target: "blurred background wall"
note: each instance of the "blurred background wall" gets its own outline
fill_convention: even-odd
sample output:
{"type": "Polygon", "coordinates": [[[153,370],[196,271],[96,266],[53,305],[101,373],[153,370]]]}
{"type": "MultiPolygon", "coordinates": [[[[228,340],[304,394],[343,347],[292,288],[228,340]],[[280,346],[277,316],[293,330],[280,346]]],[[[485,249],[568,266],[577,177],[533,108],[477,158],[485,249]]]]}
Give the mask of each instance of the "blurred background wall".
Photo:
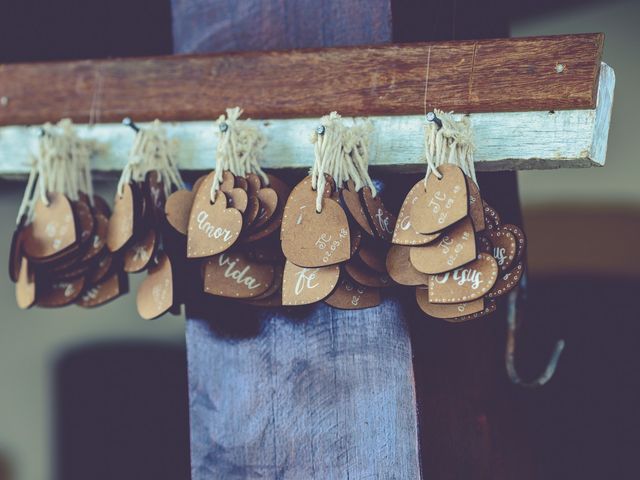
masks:
{"type": "MultiPolygon", "coordinates": [[[[76,418],[75,432],[112,425],[104,434],[116,435],[124,429],[112,412],[121,411],[127,422],[126,410],[136,397],[142,404],[135,407],[147,413],[129,429],[129,436],[94,440],[121,444],[116,453],[121,458],[131,452],[142,452],[165,469],[152,478],[182,478],[166,464],[175,463],[179,471],[186,457],[171,458],[171,452],[186,442],[185,370],[183,344],[183,318],[167,316],[153,322],[145,322],[136,317],[133,294],[91,312],[74,307],[57,310],[34,309],[24,312],[15,307],[13,288],[6,275],[0,275],[0,480],[52,479],[69,452],[60,452],[57,445],[64,432],[60,422],[71,413],[60,406],[88,406],[87,414],[76,418]],[[173,415],[175,423],[166,424],[157,435],[170,437],[154,454],[135,442],[136,434],[173,415]],[[95,395],[112,397],[109,412],[91,411],[95,395]],[[67,379],[79,379],[81,389],[67,379]]],[[[511,26],[512,36],[601,31],[606,33],[604,60],[616,70],[617,82],[606,168],[519,173],[526,229],[530,242],[529,261],[533,279],[539,279],[533,313],[543,319],[552,308],[578,312],[576,321],[553,334],[573,334],[584,319],[584,338],[576,337],[574,344],[585,347],[579,355],[598,355],[592,362],[580,363],[571,356],[571,342],[559,371],[561,383],[564,368],[593,369],[593,380],[616,390],[620,384],[608,384],[604,378],[632,375],[631,368],[636,356],[611,357],[614,350],[631,351],[638,345],[620,341],[627,331],[631,343],[638,330],[629,331],[615,318],[606,319],[606,302],[618,302],[616,295],[601,297],[597,305],[600,320],[585,320],[591,308],[584,304],[584,292],[598,293],[597,287],[559,296],[555,285],[587,279],[590,286],[619,279],[618,291],[630,299],[639,285],[640,254],[635,247],[640,227],[640,162],[638,158],[638,122],[635,116],[640,109],[640,30],[636,24],[640,14],[640,2],[513,2],[511,26]],[[606,333],[610,320],[617,331],[606,333]],[[574,309],[570,302],[582,302],[574,309]]],[[[89,2],[2,1],[0,13],[0,62],[167,53],[171,52],[169,2],[132,1],[89,2]],[[73,25],[67,26],[69,8],[75,12],[73,25]]],[[[0,262],[6,264],[14,219],[24,183],[2,182],[0,190],[0,262]]],[[[88,478],[126,478],[111,469],[117,458],[89,458],[97,472],[88,478]]],[[[99,190],[110,200],[114,187],[114,181],[100,183],[99,190]]],[[[82,441],[72,435],[66,443],[82,450],[82,441]]],[[[613,431],[615,443],[629,433],[613,431]]],[[[571,396],[567,411],[581,398],[571,396]]],[[[133,292],[141,278],[131,277],[133,292]]],[[[567,470],[565,478],[579,478],[567,470]]],[[[562,421],[549,416],[548,422],[562,421]]],[[[620,425],[629,420],[616,418],[620,425]]]]}

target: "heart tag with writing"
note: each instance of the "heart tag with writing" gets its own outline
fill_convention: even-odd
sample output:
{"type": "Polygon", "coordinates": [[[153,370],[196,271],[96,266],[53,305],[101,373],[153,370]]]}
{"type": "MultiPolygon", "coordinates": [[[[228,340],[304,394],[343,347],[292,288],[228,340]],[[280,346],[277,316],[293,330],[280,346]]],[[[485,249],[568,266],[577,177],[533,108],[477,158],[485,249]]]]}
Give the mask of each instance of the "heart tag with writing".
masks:
{"type": "Polygon", "coordinates": [[[85,290],[84,292],[76,302],[77,305],[84,308],[92,308],[103,305],[111,301],[128,292],[128,281],[126,275],[115,272],[101,282],[85,290]]]}
{"type": "Polygon", "coordinates": [[[380,289],[360,285],[346,276],[342,276],[337,287],[324,301],[329,305],[335,308],[344,309],[361,309],[374,307],[380,304],[380,289]]]}
{"type": "Polygon", "coordinates": [[[370,222],[377,237],[390,243],[394,232],[394,227],[397,220],[395,216],[387,210],[383,203],[380,195],[373,196],[371,189],[366,186],[361,189],[361,194],[362,200],[366,208],[365,210],[368,216],[370,222]]]}
{"type": "Polygon", "coordinates": [[[256,196],[259,204],[259,209],[252,228],[257,229],[269,222],[277,210],[279,199],[277,192],[272,188],[262,188],[258,191],[256,196]]]}
{"type": "Polygon", "coordinates": [[[411,223],[411,210],[414,204],[418,201],[420,190],[424,191],[424,181],[422,179],[414,185],[405,198],[399,213],[392,238],[392,243],[400,245],[423,245],[431,242],[440,236],[441,232],[437,232],[432,234],[427,235],[418,233],[413,227],[411,223]]]}
{"type": "Polygon", "coordinates": [[[467,302],[447,304],[430,303],[428,288],[416,288],[416,299],[419,306],[423,312],[432,317],[447,320],[484,311],[484,298],[480,298],[467,302]]]}
{"type": "Polygon", "coordinates": [[[341,189],[340,194],[343,204],[353,219],[363,231],[372,236],[375,235],[370,224],[359,194],[355,189],[355,185],[353,181],[349,180],[346,187],[341,189]]]}
{"type": "Polygon", "coordinates": [[[378,272],[370,268],[366,265],[358,257],[354,257],[347,262],[346,262],[344,267],[349,276],[358,283],[365,286],[377,288],[389,287],[393,284],[388,274],[378,272]]]}
{"type": "Polygon", "coordinates": [[[208,178],[203,181],[194,199],[190,214],[187,243],[187,257],[192,258],[207,257],[223,252],[233,245],[238,238],[242,228],[242,215],[236,208],[227,208],[227,201],[224,192],[220,191],[216,193],[216,200],[212,205],[210,197],[210,190],[213,177],[211,173],[208,178]]]}
{"type": "Polygon", "coordinates": [[[157,233],[153,228],[149,228],[141,237],[125,250],[123,257],[123,268],[125,272],[132,273],[140,272],[147,267],[153,257],[156,248],[157,240],[157,233]]]}
{"type": "Polygon", "coordinates": [[[301,267],[316,267],[336,264],[348,260],[350,256],[350,238],[348,220],[346,214],[338,202],[330,198],[323,198],[322,212],[316,212],[316,194],[311,188],[311,178],[307,177],[294,188],[287,201],[282,221],[281,238],[283,252],[288,260],[301,267]]]}
{"type": "Polygon", "coordinates": [[[430,276],[417,270],[410,261],[410,247],[402,245],[393,245],[389,250],[386,259],[386,269],[390,277],[397,283],[408,286],[427,285],[430,276]]]}
{"type": "Polygon", "coordinates": [[[499,269],[496,261],[491,255],[480,253],[473,262],[459,268],[439,274],[430,276],[429,285],[429,302],[434,303],[457,303],[468,302],[481,297],[491,290],[496,281],[499,269]]]}
{"type": "Polygon", "coordinates": [[[491,290],[487,295],[487,298],[496,298],[509,292],[518,285],[524,272],[524,266],[522,262],[518,262],[511,270],[504,274],[500,274],[496,280],[495,284],[491,290]]]}
{"type": "Polygon", "coordinates": [[[438,167],[441,178],[432,173],[427,180],[426,189],[418,189],[418,199],[411,209],[411,223],[418,233],[433,234],[451,225],[467,216],[469,205],[465,175],[459,167],[449,164],[445,164],[438,167]]]}
{"type": "Polygon", "coordinates": [[[20,266],[18,267],[15,291],[17,305],[21,309],[26,309],[31,307],[36,301],[36,286],[34,273],[30,267],[27,257],[21,257],[20,266]]]}
{"type": "Polygon", "coordinates": [[[85,287],[86,281],[84,277],[79,277],[72,280],[55,280],[50,283],[37,286],[37,304],[39,307],[52,308],[65,306],[75,302],[83,291],[85,287]]]}
{"type": "Polygon", "coordinates": [[[143,319],[148,320],[156,318],[168,311],[172,306],[174,301],[173,280],[173,275],[171,262],[166,254],[161,254],[157,264],[150,268],[148,275],[142,282],[137,290],[136,302],[138,313],[143,319]]]}
{"type": "Polygon", "coordinates": [[[207,260],[204,265],[204,291],[214,295],[233,298],[249,298],[258,296],[267,291],[274,281],[274,267],[270,264],[254,262],[241,251],[228,251],[219,254],[207,260]]]}
{"type": "Polygon", "coordinates": [[[526,238],[524,232],[520,228],[515,225],[509,224],[501,225],[502,229],[506,230],[512,233],[516,240],[516,253],[514,259],[516,262],[521,260],[524,254],[526,247],[526,238]]]}
{"type": "Polygon", "coordinates": [[[424,273],[435,274],[445,272],[459,267],[476,259],[476,246],[473,225],[470,218],[467,217],[452,226],[447,228],[441,237],[429,244],[421,246],[410,247],[410,259],[413,266],[419,271],[424,273]]]}
{"type": "Polygon", "coordinates": [[[492,230],[496,228],[501,224],[501,220],[499,215],[495,209],[494,209],[485,202],[483,202],[484,207],[485,229],[492,230]]]}
{"type": "Polygon", "coordinates": [[[282,305],[302,305],[314,303],[323,299],[329,295],[337,285],[340,275],[340,269],[339,265],[331,265],[323,267],[314,267],[310,268],[297,266],[288,260],[285,264],[282,287],[282,305]]]}
{"type": "Polygon", "coordinates": [[[501,272],[505,272],[510,268],[514,261],[516,255],[517,247],[516,239],[512,232],[502,227],[498,227],[487,232],[487,237],[492,245],[492,253],[497,262],[501,272]]]}
{"type": "Polygon", "coordinates": [[[24,233],[23,242],[23,250],[30,258],[41,259],[55,255],[76,244],[78,238],[72,205],[65,195],[58,193],[49,193],[48,197],[49,203],[48,207],[39,197],[35,204],[32,223],[28,225],[24,233]]]}
{"type": "Polygon", "coordinates": [[[124,185],[122,195],[116,194],[114,202],[113,212],[109,220],[109,224],[107,236],[107,246],[111,252],[116,252],[122,249],[130,241],[134,234],[135,230],[135,197],[134,188],[131,183],[124,185]]]}
{"type": "Polygon", "coordinates": [[[167,221],[172,228],[182,235],[187,235],[190,215],[191,210],[195,196],[193,192],[183,189],[174,192],[168,197],[165,206],[165,213],[167,221]]]}
{"type": "Polygon", "coordinates": [[[484,210],[484,205],[477,185],[472,179],[465,175],[465,179],[467,187],[469,206],[469,216],[470,216],[474,226],[474,230],[477,232],[481,231],[485,229],[484,210]]]}
{"type": "Polygon", "coordinates": [[[269,187],[275,191],[278,199],[275,212],[260,228],[253,229],[241,240],[246,243],[253,242],[262,239],[270,235],[280,228],[284,213],[285,207],[285,202],[291,191],[287,184],[277,177],[269,174],[268,176],[269,182],[269,187]]]}

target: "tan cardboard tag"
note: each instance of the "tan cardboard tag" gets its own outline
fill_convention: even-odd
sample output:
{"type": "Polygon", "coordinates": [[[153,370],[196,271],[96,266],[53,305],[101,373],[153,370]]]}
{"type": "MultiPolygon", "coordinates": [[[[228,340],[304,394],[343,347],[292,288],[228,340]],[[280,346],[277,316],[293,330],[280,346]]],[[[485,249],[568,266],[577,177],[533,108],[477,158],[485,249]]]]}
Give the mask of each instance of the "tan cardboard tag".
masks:
{"type": "Polygon", "coordinates": [[[282,305],[301,305],[315,303],[327,297],[333,290],[337,284],[340,274],[340,269],[339,265],[331,265],[323,267],[308,268],[298,266],[287,260],[285,264],[282,289],[282,305]]]}
{"type": "Polygon", "coordinates": [[[269,187],[273,189],[277,194],[278,200],[275,212],[267,222],[259,228],[251,231],[241,240],[246,243],[257,241],[270,235],[280,228],[285,208],[285,202],[291,191],[287,184],[278,178],[272,175],[267,175],[269,179],[269,187]]]}
{"type": "Polygon", "coordinates": [[[411,262],[416,269],[423,273],[435,274],[445,272],[459,267],[476,259],[476,246],[473,225],[469,217],[467,217],[446,229],[442,236],[432,243],[422,246],[410,247],[410,258],[411,262]]]}
{"type": "Polygon", "coordinates": [[[37,305],[40,307],[50,308],[51,307],[61,307],[75,302],[82,292],[85,286],[85,277],[79,277],[72,280],[55,280],[49,284],[38,285],[37,290],[37,305]]]}
{"type": "Polygon", "coordinates": [[[127,276],[114,272],[101,282],[85,290],[85,291],[75,303],[84,308],[91,308],[103,305],[128,292],[128,287],[127,276]]]}
{"type": "Polygon", "coordinates": [[[346,188],[342,188],[340,192],[343,204],[352,217],[362,230],[372,236],[375,235],[370,224],[366,213],[365,212],[359,193],[355,190],[355,186],[353,180],[348,180],[346,188]]]}
{"type": "Polygon", "coordinates": [[[183,189],[174,192],[169,196],[165,204],[165,212],[167,221],[175,230],[183,235],[187,235],[190,214],[195,196],[193,192],[183,189]]]}
{"type": "Polygon", "coordinates": [[[157,264],[149,269],[148,276],[143,280],[138,289],[136,299],[137,310],[140,316],[144,319],[148,320],[153,319],[165,313],[172,307],[174,297],[172,270],[171,262],[166,254],[161,254],[157,264]]]}
{"type": "Polygon", "coordinates": [[[386,268],[389,275],[396,283],[408,286],[427,285],[429,280],[428,275],[418,271],[410,262],[410,247],[402,245],[392,245],[388,253],[386,259],[386,268]]]}
{"type": "Polygon", "coordinates": [[[35,277],[33,272],[26,257],[22,256],[21,259],[17,274],[18,274],[15,288],[16,300],[18,307],[22,309],[30,308],[36,302],[36,290],[35,277]]]}
{"type": "Polygon", "coordinates": [[[234,186],[238,188],[241,188],[247,192],[248,192],[248,182],[246,178],[241,176],[236,176],[234,186]]]}
{"type": "Polygon", "coordinates": [[[468,215],[468,202],[467,189],[464,172],[458,167],[451,164],[445,164],[437,167],[443,178],[438,178],[434,173],[428,176],[426,189],[418,189],[418,199],[411,209],[411,222],[417,232],[425,234],[433,234],[453,224],[468,215]]]}
{"type": "Polygon", "coordinates": [[[115,270],[115,268],[112,269],[114,256],[107,249],[96,259],[95,264],[92,271],[89,272],[88,278],[88,282],[95,285],[104,279],[111,272],[115,270]]]}
{"type": "Polygon", "coordinates": [[[249,298],[259,296],[269,289],[274,281],[275,271],[272,264],[255,262],[242,252],[235,250],[221,253],[207,260],[204,264],[204,291],[210,294],[233,298],[249,298]]]}
{"type": "Polygon", "coordinates": [[[109,205],[106,200],[102,197],[94,193],[93,198],[94,203],[93,206],[95,213],[100,213],[108,219],[111,215],[111,210],[109,205]]]}
{"type": "Polygon", "coordinates": [[[82,262],[86,262],[95,258],[102,252],[105,247],[108,229],[108,219],[103,214],[98,212],[94,217],[96,226],[92,236],[90,244],[80,260],[82,262]]]}
{"type": "Polygon", "coordinates": [[[148,228],[141,237],[125,249],[123,257],[123,268],[125,272],[132,273],[139,272],[146,268],[153,257],[157,243],[156,232],[153,228],[148,228]]]}
{"type": "Polygon", "coordinates": [[[481,252],[473,262],[452,271],[430,276],[429,285],[429,302],[434,303],[458,303],[471,301],[481,297],[491,290],[496,281],[498,273],[498,266],[493,256],[481,252]]]}
{"type": "Polygon", "coordinates": [[[502,228],[511,232],[514,236],[516,240],[516,247],[515,262],[520,261],[523,257],[526,247],[526,239],[525,235],[521,229],[515,225],[509,224],[503,224],[502,228]]]}
{"type": "Polygon", "coordinates": [[[484,207],[485,229],[492,230],[499,226],[501,223],[500,217],[496,210],[494,209],[485,202],[483,202],[484,207]]]}
{"type": "Polygon", "coordinates": [[[135,218],[134,203],[134,194],[131,184],[124,185],[122,197],[116,193],[113,212],[109,220],[109,224],[107,236],[107,246],[111,252],[116,252],[122,249],[132,237],[134,233],[134,222],[135,218]]]}
{"type": "Polygon", "coordinates": [[[48,193],[49,206],[45,205],[40,198],[35,202],[33,220],[26,228],[23,239],[23,248],[28,257],[39,259],[46,258],[61,252],[75,244],[77,240],[76,224],[71,203],[64,194],[56,193],[48,193]]]}
{"type": "Polygon", "coordinates": [[[380,304],[380,289],[360,285],[348,277],[343,275],[337,287],[324,301],[329,305],[335,308],[344,309],[361,309],[374,307],[380,304]]]}
{"type": "Polygon", "coordinates": [[[277,192],[272,188],[263,188],[257,191],[257,198],[259,202],[259,209],[252,228],[258,229],[270,221],[273,216],[276,212],[279,200],[277,192]]]}
{"type": "Polygon", "coordinates": [[[359,249],[362,242],[363,234],[362,236],[362,231],[356,224],[350,224],[350,256],[353,256],[359,249]]]}
{"type": "Polygon", "coordinates": [[[165,189],[161,174],[156,170],[147,172],[143,187],[145,202],[154,223],[159,224],[163,216],[164,206],[166,202],[165,189]]]}
{"type": "Polygon", "coordinates": [[[365,186],[361,190],[362,200],[366,208],[365,210],[375,233],[381,239],[390,242],[392,238],[397,219],[392,213],[387,210],[383,203],[380,195],[373,196],[370,188],[365,186]]]}
{"type": "Polygon", "coordinates": [[[418,287],[416,290],[416,299],[419,306],[423,312],[432,317],[442,319],[449,319],[480,312],[484,309],[484,298],[480,298],[467,302],[446,304],[430,303],[428,289],[418,287]]]}
{"type": "Polygon", "coordinates": [[[226,193],[227,201],[227,206],[230,208],[234,208],[240,212],[243,213],[247,210],[248,200],[247,192],[240,188],[233,188],[226,193]]]}
{"type": "Polygon", "coordinates": [[[440,236],[441,232],[437,232],[429,235],[419,234],[411,224],[411,210],[414,204],[418,201],[420,190],[424,191],[424,181],[420,180],[414,185],[405,198],[399,213],[392,239],[392,243],[400,245],[423,245],[433,241],[440,236]]]}
{"type": "Polygon", "coordinates": [[[495,284],[491,290],[487,295],[487,298],[496,298],[509,292],[518,285],[524,271],[524,267],[522,262],[518,262],[511,270],[505,273],[501,273],[496,280],[495,284]]]}
{"type": "Polygon", "coordinates": [[[88,205],[82,201],[72,202],[72,207],[74,211],[76,222],[76,227],[79,243],[85,243],[92,239],[96,224],[93,213],[88,205]]]}
{"type": "Polygon", "coordinates": [[[354,257],[345,263],[344,267],[349,276],[358,283],[365,286],[379,288],[391,286],[393,284],[388,274],[378,272],[370,268],[366,265],[357,257],[354,257]]]}
{"type": "Polygon", "coordinates": [[[477,232],[481,231],[485,229],[484,210],[484,205],[477,185],[473,180],[465,175],[469,202],[469,216],[470,216],[474,226],[474,230],[477,232]]]}
{"type": "Polygon", "coordinates": [[[510,268],[514,261],[517,248],[516,238],[511,232],[503,227],[497,227],[488,231],[487,236],[492,245],[492,254],[497,262],[501,272],[505,272],[510,268]]]}

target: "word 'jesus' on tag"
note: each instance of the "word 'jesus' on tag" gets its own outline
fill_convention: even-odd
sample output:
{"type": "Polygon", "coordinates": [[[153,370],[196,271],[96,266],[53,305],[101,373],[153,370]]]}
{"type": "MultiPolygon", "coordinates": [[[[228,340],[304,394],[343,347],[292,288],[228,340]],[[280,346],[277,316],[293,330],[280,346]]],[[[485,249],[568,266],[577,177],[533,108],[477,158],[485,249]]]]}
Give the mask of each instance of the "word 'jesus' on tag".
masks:
{"type": "Polygon", "coordinates": [[[458,303],[471,301],[481,297],[491,290],[497,279],[498,269],[497,261],[489,254],[479,253],[474,261],[456,269],[439,274],[430,276],[429,287],[429,302],[434,303],[458,303]]]}

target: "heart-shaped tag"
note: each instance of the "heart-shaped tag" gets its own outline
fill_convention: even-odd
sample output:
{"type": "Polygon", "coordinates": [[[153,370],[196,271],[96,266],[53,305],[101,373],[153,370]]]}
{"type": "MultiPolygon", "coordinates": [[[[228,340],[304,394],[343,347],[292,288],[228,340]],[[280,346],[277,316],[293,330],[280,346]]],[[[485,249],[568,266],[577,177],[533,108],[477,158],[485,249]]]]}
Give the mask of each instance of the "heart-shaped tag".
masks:
{"type": "Polygon", "coordinates": [[[397,220],[395,216],[387,210],[383,203],[380,195],[373,196],[371,189],[365,186],[361,190],[362,200],[366,208],[365,210],[367,214],[374,231],[379,238],[390,243],[393,235],[393,230],[397,220]]]}
{"type": "Polygon", "coordinates": [[[424,273],[435,274],[445,272],[459,267],[469,262],[473,261],[476,256],[476,246],[473,225],[469,217],[467,217],[452,226],[448,227],[440,238],[432,243],[422,246],[410,247],[410,260],[414,267],[419,271],[424,273]]]}
{"type": "Polygon", "coordinates": [[[515,236],[508,230],[503,227],[498,227],[487,232],[487,236],[492,245],[492,254],[497,262],[501,272],[505,272],[510,268],[514,261],[517,249],[517,244],[515,236]]]}
{"type": "Polygon", "coordinates": [[[94,216],[89,205],[82,201],[72,202],[72,207],[74,211],[76,220],[76,225],[78,237],[78,241],[83,244],[93,239],[93,234],[95,230],[96,224],[94,216]]]}
{"type": "Polygon", "coordinates": [[[114,256],[107,250],[103,252],[96,261],[92,271],[88,274],[88,282],[95,285],[104,279],[111,272],[116,270],[116,268],[112,268],[113,264],[113,260],[114,256]]]}
{"type": "Polygon", "coordinates": [[[148,228],[144,235],[126,248],[123,258],[123,268],[125,272],[132,273],[139,272],[146,268],[153,257],[156,246],[156,231],[152,228],[148,228]]]}
{"type": "Polygon", "coordinates": [[[388,248],[387,245],[380,242],[373,243],[372,240],[368,242],[363,242],[357,253],[361,261],[368,267],[380,273],[387,273],[385,262],[388,248]]]}
{"type": "Polygon", "coordinates": [[[374,307],[380,304],[380,289],[369,287],[358,284],[345,275],[340,280],[337,288],[323,301],[334,308],[345,309],[361,309],[374,307]]]}
{"type": "Polygon", "coordinates": [[[196,258],[210,256],[220,253],[228,249],[237,240],[242,228],[242,214],[234,208],[228,208],[225,194],[221,191],[216,192],[216,200],[212,205],[210,197],[210,190],[214,174],[210,174],[202,183],[195,196],[190,215],[188,231],[187,248],[187,257],[196,258]]]}
{"type": "Polygon", "coordinates": [[[134,198],[134,191],[131,184],[126,184],[123,189],[123,194],[115,196],[113,213],[110,218],[107,236],[107,246],[111,252],[116,252],[122,249],[132,239],[134,232],[135,213],[134,198]]]}
{"type": "Polygon", "coordinates": [[[484,207],[485,229],[492,230],[496,228],[501,225],[501,220],[499,215],[495,209],[494,209],[485,202],[483,202],[484,207]]]}
{"type": "Polygon", "coordinates": [[[340,276],[340,269],[339,265],[331,265],[323,267],[308,268],[298,266],[289,261],[285,263],[282,288],[282,305],[303,305],[317,302],[325,298],[332,292],[336,285],[340,276]]]}
{"type": "Polygon", "coordinates": [[[26,257],[22,256],[21,259],[17,274],[17,279],[15,288],[16,300],[18,307],[22,309],[30,308],[35,302],[36,298],[36,290],[35,277],[33,272],[26,257]]]}
{"type": "Polygon", "coordinates": [[[359,193],[355,189],[354,181],[348,180],[346,188],[341,189],[340,194],[344,205],[351,216],[364,232],[366,232],[373,237],[374,233],[368,219],[361,201],[359,193]]]}
{"type": "Polygon", "coordinates": [[[510,224],[506,224],[502,225],[503,229],[507,230],[513,234],[516,240],[516,252],[514,260],[516,262],[521,260],[524,254],[526,247],[526,238],[524,232],[518,227],[514,225],[510,224]]]}
{"type": "Polygon", "coordinates": [[[39,197],[35,203],[32,223],[26,228],[23,240],[23,250],[30,258],[43,259],[62,252],[76,244],[77,238],[76,224],[72,206],[67,197],[59,193],[48,193],[49,206],[45,205],[39,197]]]}
{"type": "Polygon", "coordinates": [[[105,247],[108,229],[108,219],[101,213],[97,212],[94,217],[96,226],[92,236],[90,244],[81,259],[81,262],[87,262],[93,259],[101,253],[105,247]]]}
{"type": "Polygon", "coordinates": [[[163,216],[164,208],[166,201],[165,189],[162,175],[157,171],[153,170],[146,173],[143,188],[144,195],[148,210],[148,213],[155,224],[160,224],[163,216]]]}
{"type": "Polygon", "coordinates": [[[255,222],[252,226],[253,229],[257,229],[261,227],[271,220],[277,209],[279,199],[275,189],[266,187],[268,188],[261,188],[257,193],[257,197],[260,207],[255,222]]]}
{"type": "Polygon", "coordinates": [[[388,287],[393,284],[388,274],[378,272],[370,268],[366,265],[357,257],[354,257],[347,262],[346,262],[344,267],[349,276],[358,283],[365,286],[377,288],[388,287]]]}
{"type": "Polygon", "coordinates": [[[331,198],[324,198],[321,212],[316,212],[316,194],[311,188],[311,178],[307,177],[294,188],[287,201],[282,222],[281,235],[282,249],[288,260],[301,267],[316,267],[336,264],[348,260],[350,256],[350,238],[348,220],[346,215],[340,204],[331,198]]]}
{"type": "Polygon", "coordinates": [[[496,311],[497,305],[495,300],[486,299],[484,302],[484,306],[483,310],[477,312],[448,319],[445,320],[450,323],[460,323],[479,318],[483,317],[487,315],[496,311]]]}
{"type": "Polygon", "coordinates": [[[468,197],[464,172],[458,167],[451,164],[445,164],[438,167],[438,171],[443,176],[439,179],[434,173],[430,174],[427,180],[426,189],[418,189],[418,199],[412,207],[410,215],[412,224],[418,233],[432,234],[442,230],[468,215],[468,197]]]}
{"type": "Polygon", "coordinates": [[[491,290],[487,295],[488,298],[496,298],[509,292],[518,285],[524,272],[524,267],[522,262],[518,262],[511,270],[503,274],[500,274],[496,280],[495,284],[491,290]]]}
{"type": "Polygon", "coordinates": [[[413,206],[419,199],[421,190],[424,191],[424,180],[420,180],[414,185],[405,198],[401,208],[396,222],[392,239],[392,243],[400,245],[410,245],[414,246],[427,244],[433,241],[440,236],[441,232],[437,232],[432,234],[427,235],[418,233],[413,227],[411,223],[411,211],[413,206]]]}
{"type": "Polygon", "coordinates": [[[465,175],[465,179],[467,187],[469,206],[469,215],[474,226],[474,230],[477,232],[481,231],[485,229],[484,210],[483,202],[480,195],[479,188],[473,180],[465,175]]]}
{"type": "Polygon", "coordinates": [[[161,254],[157,264],[149,269],[149,273],[139,286],[136,298],[137,309],[140,316],[144,319],[148,320],[153,319],[165,313],[172,307],[174,298],[173,287],[172,267],[169,259],[166,254],[161,254]]]}
{"type": "Polygon", "coordinates": [[[49,284],[38,285],[37,290],[37,304],[39,307],[50,308],[60,307],[68,305],[76,301],[84,289],[86,281],[84,277],[79,277],[72,280],[55,280],[49,284]]]}
{"type": "Polygon", "coordinates": [[[168,223],[178,232],[183,235],[187,235],[188,230],[189,218],[195,195],[193,192],[184,189],[173,192],[168,198],[165,204],[165,213],[168,223]]]}
{"type": "Polygon", "coordinates": [[[418,287],[416,290],[416,299],[419,306],[423,312],[432,317],[447,320],[480,312],[484,309],[484,298],[479,298],[469,302],[445,304],[430,303],[428,289],[418,287]]]}
{"type": "Polygon", "coordinates": [[[246,211],[248,204],[248,197],[247,192],[240,188],[232,188],[230,191],[226,192],[227,200],[227,206],[230,208],[234,208],[242,213],[246,211]]]}
{"type": "Polygon", "coordinates": [[[103,281],[85,290],[85,291],[75,303],[84,308],[91,308],[103,305],[128,292],[128,285],[127,276],[114,272],[103,281]]]}
{"type": "Polygon", "coordinates": [[[252,262],[242,251],[222,252],[204,262],[204,291],[211,294],[225,297],[238,298],[249,298],[258,296],[267,291],[274,281],[274,267],[270,264],[252,262]]]}
{"type": "Polygon", "coordinates": [[[96,213],[100,213],[108,219],[111,215],[111,210],[109,205],[106,200],[102,197],[94,193],[93,198],[93,208],[96,213]]]}
{"type": "Polygon", "coordinates": [[[390,277],[397,283],[408,286],[427,285],[429,280],[429,276],[417,270],[410,262],[410,247],[402,245],[393,245],[388,252],[386,259],[386,269],[390,277]]]}
{"type": "MultiPolygon", "coordinates": [[[[266,299],[276,294],[281,291],[282,286],[282,282],[284,271],[284,263],[280,264],[273,264],[274,271],[274,275],[273,280],[271,284],[268,289],[261,294],[251,298],[253,299],[258,300],[266,299]]],[[[278,300],[281,305],[281,292],[278,300]]]]}
{"type": "Polygon", "coordinates": [[[258,229],[253,229],[242,241],[246,243],[259,240],[268,236],[280,228],[285,208],[285,199],[288,197],[291,190],[282,180],[272,175],[268,175],[269,181],[269,188],[273,189],[277,194],[278,200],[275,212],[267,222],[258,229]]]}
{"type": "Polygon", "coordinates": [[[429,302],[434,303],[457,303],[468,302],[481,297],[491,290],[496,281],[498,273],[498,266],[493,256],[483,253],[479,253],[474,261],[462,267],[436,275],[431,275],[429,281],[429,302]]]}

